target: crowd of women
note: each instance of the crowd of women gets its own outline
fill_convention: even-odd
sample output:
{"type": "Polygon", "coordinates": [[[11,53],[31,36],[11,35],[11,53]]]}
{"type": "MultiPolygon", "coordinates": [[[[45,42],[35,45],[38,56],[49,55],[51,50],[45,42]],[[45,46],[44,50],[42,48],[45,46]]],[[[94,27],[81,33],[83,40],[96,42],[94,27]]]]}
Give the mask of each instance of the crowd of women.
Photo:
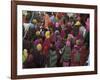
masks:
{"type": "Polygon", "coordinates": [[[84,66],[89,65],[89,26],[90,28],[89,21],[89,14],[72,13],[58,12],[48,12],[30,11],[23,11],[22,14],[22,18],[23,18],[22,22],[23,32],[23,52],[22,54],[23,68],[35,68],[52,67],[61,67],[80,66],[84,66]]]}

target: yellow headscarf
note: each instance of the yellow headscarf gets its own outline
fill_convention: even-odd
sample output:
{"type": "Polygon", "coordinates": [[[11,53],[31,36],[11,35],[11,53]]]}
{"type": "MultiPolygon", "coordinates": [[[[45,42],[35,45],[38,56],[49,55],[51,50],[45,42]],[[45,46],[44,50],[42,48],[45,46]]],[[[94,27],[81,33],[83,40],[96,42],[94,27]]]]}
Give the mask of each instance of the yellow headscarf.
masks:
{"type": "Polygon", "coordinates": [[[39,36],[40,35],[40,31],[36,31],[36,35],[39,36]]]}
{"type": "Polygon", "coordinates": [[[33,23],[37,23],[37,20],[35,19],[32,20],[33,23]]]}
{"type": "Polygon", "coordinates": [[[38,51],[41,51],[42,50],[42,46],[39,42],[39,45],[38,43],[36,47],[38,51]]]}
{"type": "Polygon", "coordinates": [[[50,38],[50,31],[46,31],[45,36],[46,38],[50,38]]]}
{"type": "Polygon", "coordinates": [[[80,26],[81,25],[80,21],[77,21],[75,24],[75,26],[80,26]]]}

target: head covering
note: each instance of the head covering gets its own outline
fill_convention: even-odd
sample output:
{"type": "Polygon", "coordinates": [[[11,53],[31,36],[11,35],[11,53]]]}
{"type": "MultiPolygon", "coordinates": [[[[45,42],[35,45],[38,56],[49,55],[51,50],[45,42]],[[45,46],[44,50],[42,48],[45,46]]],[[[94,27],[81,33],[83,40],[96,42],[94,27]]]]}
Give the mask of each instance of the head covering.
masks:
{"type": "Polygon", "coordinates": [[[55,27],[59,28],[57,27],[59,27],[59,23],[57,22],[56,21],[55,27]]]}
{"type": "Polygon", "coordinates": [[[24,49],[23,52],[23,62],[27,59],[28,55],[27,51],[28,53],[27,49],[24,49]]]}
{"type": "Polygon", "coordinates": [[[23,13],[22,14],[25,16],[29,15],[28,14],[26,10],[21,12],[23,13]]]}
{"type": "Polygon", "coordinates": [[[24,53],[27,53],[27,49],[24,49],[24,53]]]}
{"type": "Polygon", "coordinates": [[[50,18],[48,14],[45,14],[44,21],[45,19],[45,23],[44,25],[47,29],[48,27],[51,22],[50,18]]]}
{"type": "Polygon", "coordinates": [[[40,31],[36,31],[36,35],[39,36],[40,35],[40,31]]]}
{"type": "Polygon", "coordinates": [[[35,39],[37,40],[33,41],[33,45],[36,45],[40,43],[40,40],[39,39],[35,39]]]}
{"type": "Polygon", "coordinates": [[[67,24],[67,26],[72,26],[72,23],[69,21],[67,24]]]}
{"type": "Polygon", "coordinates": [[[56,35],[60,33],[59,30],[55,30],[55,33],[56,35]]]}
{"type": "Polygon", "coordinates": [[[38,51],[41,51],[42,50],[42,46],[39,42],[39,45],[38,43],[36,47],[38,51]]]}
{"type": "Polygon", "coordinates": [[[75,26],[80,26],[81,25],[80,21],[77,21],[75,24],[75,26]]]}
{"type": "Polygon", "coordinates": [[[76,45],[79,45],[80,44],[80,40],[76,40],[76,45]]]}
{"type": "Polygon", "coordinates": [[[66,46],[71,46],[70,43],[70,41],[68,39],[66,42],[66,46]]]}
{"type": "Polygon", "coordinates": [[[33,23],[37,23],[37,20],[35,19],[32,20],[33,23]]]}
{"type": "Polygon", "coordinates": [[[45,34],[45,36],[47,39],[50,38],[50,31],[46,31],[45,34]]]}
{"type": "Polygon", "coordinates": [[[69,17],[73,17],[74,15],[74,13],[67,13],[67,14],[69,17]]]}
{"type": "Polygon", "coordinates": [[[70,38],[74,38],[74,37],[72,34],[68,34],[69,39],[70,38]]]}

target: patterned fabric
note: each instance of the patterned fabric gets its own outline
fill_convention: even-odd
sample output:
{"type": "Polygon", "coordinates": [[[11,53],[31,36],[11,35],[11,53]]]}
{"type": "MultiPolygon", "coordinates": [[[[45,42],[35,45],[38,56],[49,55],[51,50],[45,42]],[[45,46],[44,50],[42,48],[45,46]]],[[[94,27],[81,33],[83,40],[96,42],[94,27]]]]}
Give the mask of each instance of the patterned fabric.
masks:
{"type": "Polygon", "coordinates": [[[57,56],[56,51],[54,51],[50,50],[49,53],[49,67],[56,67],[57,61],[57,56]]]}
{"type": "Polygon", "coordinates": [[[71,55],[71,66],[79,66],[80,64],[80,56],[79,49],[77,50],[78,49],[73,49],[71,55]]]}
{"type": "Polygon", "coordinates": [[[70,58],[71,48],[66,46],[65,46],[62,57],[63,61],[68,61],[70,58]]]}

